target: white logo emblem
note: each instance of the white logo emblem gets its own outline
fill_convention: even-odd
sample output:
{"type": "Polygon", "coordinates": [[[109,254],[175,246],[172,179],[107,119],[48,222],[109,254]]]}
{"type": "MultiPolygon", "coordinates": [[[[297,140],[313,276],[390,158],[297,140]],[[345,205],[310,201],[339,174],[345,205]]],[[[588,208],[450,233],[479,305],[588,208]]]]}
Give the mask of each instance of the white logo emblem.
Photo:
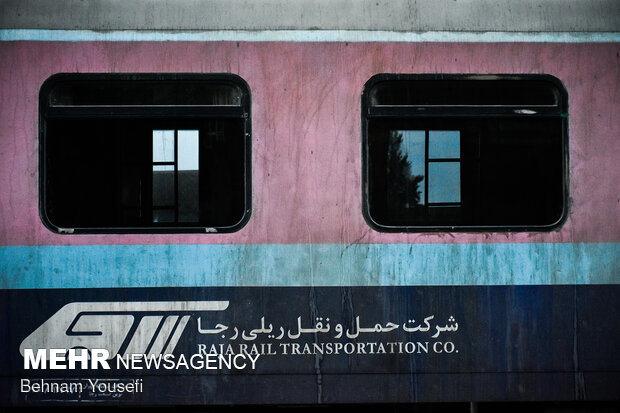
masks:
{"type": "Polygon", "coordinates": [[[151,302],[72,302],[64,306],[26,338],[20,345],[20,352],[24,356],[24,349],[39,349],[64,348],[107,349],[112,359],[123,350],[121,355],[130,354],[165,355],[173,352],[190,318],[189,312],[222,311],[228,307],[229,301],[153,301],[151,302]]]}

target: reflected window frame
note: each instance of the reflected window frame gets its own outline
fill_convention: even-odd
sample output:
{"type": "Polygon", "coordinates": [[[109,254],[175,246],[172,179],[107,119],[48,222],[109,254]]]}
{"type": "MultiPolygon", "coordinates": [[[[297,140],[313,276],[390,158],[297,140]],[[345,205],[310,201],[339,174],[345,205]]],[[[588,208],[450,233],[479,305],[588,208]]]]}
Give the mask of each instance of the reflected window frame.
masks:
{"type": "MultiPolygon", "coordinates": [[[[548,232],[562,227],[568,215],[568,94],[560,80],[549,74],[500,74],[496,75],[379,73],[370,78],[364,86],[361,99],[362,177],[362,215],[369,226],[379,232],[423,233],[428,232],[548,232]],[[373,182],[370,164],[371,154],[369,124],[374,118],[386,123],[392,119],[414,123],[420,120],[422,125],[439,122],[443,119],[469,118],[483,119],[498,116],[533,116],[553,116],[561,121],[561,153],[557,154],[561,159],[561,202],[559,218],[553,222],[542,224],[487,224],[424,223],[395,223],[373,216],[371,195],[373,182]],[[538,94],[534,97],[543,103],[530,105],[523,101],[509,102],[516,94],[514,89],[499,100],[497,92],[487,93],[482,91],[479,104],[467,104],[467,93],[471,94],[476,81],[489,84],[494,81],[516,84],[520,82],[538,94]],[[448,83],[466,85],[453,102],[444,102],[436,96],[445,96],[448,83]],[[398,89],[407,82],[424,84],[421,96],[412,96],[410,91],[400,93],[398,89]],[[378,84],[389,84],[388,94],[377,98],[378,84]],[[534,90],[542,84],[547,84],[554,95],[534,90]],[[440,85],[443,90],[433,96],[433,85],[440,85]]],[[[417,125],[407,128],[397,123],[389,132],[425,132],[426,138],[425,169],[421,191],[427,202],[429,195],[428,181],[429,173],[428,164],[436,161],[461,163],[462,158],[428,158],[429,132],[443,130],[435,126],[431,128],[417,125]]],[[[423,211],[420,216],[424,219],[432,205],[423,202],[419,204],[423,211]]],[[[437,205],[448,207],[452,204],[458,206],[461,202],[448,202],[437,205]]],[[[380,213],[385,216],[389,213],[389,204],[380,213]]],[[[460,186],[465,172],[461,170],[460,186]]]]}
{"type": "MultiPolygon", "coordinates": [[[[44,81],[39,92],[39,214],[43,225],[53,232],[61,234],[98,234],[201,233],[205,234],[228,233],[239,231],[248,223],[251,215],[252,193],[251,186],[251,94],[249,86],[244,79],[234,73],[56,73],[44,81]],[[176,220],[169,225],[161,226],[152,218],[152,225],[130,226],[99,226],[69,227],[56,225],[48,215],[48,207],[46,183],[48,179],[47,162],[47,124],[50,119],[86,119],[90,117],[100,119],[155,119],[164,122],[168,119],[234,120],[241,123],[239,158],[243,166],[238,171],[243,188],[238,205],[240,218],[233,224],[216,224],[207,226],[192,219],[185,225],[176,212],[176,220]],[[102,91],[101,95],[81,93],[81,88],[85,85],[102,91]],[[156,85],[153,91],[142,85],[156,85]],[[158,95],[159,84],[165,93],[158,95]],[[75,102],[71,101],[72,94],[76,95],[75,102]],[[122,89],[117,85],[125,85],[127,89],[122,89]],[[227,91],[235,89],[226,96],[227,91]]],[[[178,159],[171,162],[159,162],[152,153],[152,173],[163,168],[173,168],[178,180],[178,159]]],[[[181,126],[174,131],[176,144],[178,131],[194,129],[181,126]]],[[[153,133],[161,128],[154,125],[153,133]]]]}

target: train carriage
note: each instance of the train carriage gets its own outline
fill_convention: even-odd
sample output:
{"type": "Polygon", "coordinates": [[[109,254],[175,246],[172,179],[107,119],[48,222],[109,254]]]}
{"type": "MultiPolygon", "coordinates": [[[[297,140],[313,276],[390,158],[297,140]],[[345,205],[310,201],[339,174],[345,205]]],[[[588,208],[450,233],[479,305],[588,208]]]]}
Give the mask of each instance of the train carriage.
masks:
{"type": "Polygon", "coordinates": [[[370,404],[396,408],[450,408],[461,411],[530,406],[543,409],[551,402],[585,411],[616,408],[620,391],[620,316],[620,219],[618,117],[620,86],[620,3],[611,0],[554,2],[414,1],[201,1],[155,2],[4,0],[0,2],[0,324],[0,401],[3,406],[157,407],[337,406],[370,404]]]}

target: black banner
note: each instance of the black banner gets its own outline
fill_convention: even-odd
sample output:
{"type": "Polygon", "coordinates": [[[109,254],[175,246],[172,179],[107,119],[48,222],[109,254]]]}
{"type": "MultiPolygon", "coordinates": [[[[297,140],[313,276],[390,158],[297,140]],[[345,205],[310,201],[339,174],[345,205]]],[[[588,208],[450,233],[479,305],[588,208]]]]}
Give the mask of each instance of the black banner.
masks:
{"type": "Polygon", "coordinates": [[[523,400],[590,400],[615,399],[620,393],[619,321],[617,310],[620,286],[474,286],[470,287],[248,287],[15,290],[0,290],[2,353],[0,357],[2,403],[8,406],[86,403],[132,405],[282,403],[391,403],[420,401],[523,400]]]}

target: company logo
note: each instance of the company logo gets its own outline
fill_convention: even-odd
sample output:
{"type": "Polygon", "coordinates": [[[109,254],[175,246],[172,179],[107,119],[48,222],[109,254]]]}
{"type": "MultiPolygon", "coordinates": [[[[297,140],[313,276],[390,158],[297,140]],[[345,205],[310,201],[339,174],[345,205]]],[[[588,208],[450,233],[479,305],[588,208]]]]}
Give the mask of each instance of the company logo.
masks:
{"type": "Polygon", "coordinates": [[[71,349],[75,348],[92,349],[107,349],[111,358],[128,354],[165,355],[173,352],[191,316],[191,312],[222,311],[228,307],[229,301],[152,301],[148,302],[72,302],[64,306],[21,342],[20,353],[24,356],[24,349],[40,350],[45,349],[71,349]]]}

